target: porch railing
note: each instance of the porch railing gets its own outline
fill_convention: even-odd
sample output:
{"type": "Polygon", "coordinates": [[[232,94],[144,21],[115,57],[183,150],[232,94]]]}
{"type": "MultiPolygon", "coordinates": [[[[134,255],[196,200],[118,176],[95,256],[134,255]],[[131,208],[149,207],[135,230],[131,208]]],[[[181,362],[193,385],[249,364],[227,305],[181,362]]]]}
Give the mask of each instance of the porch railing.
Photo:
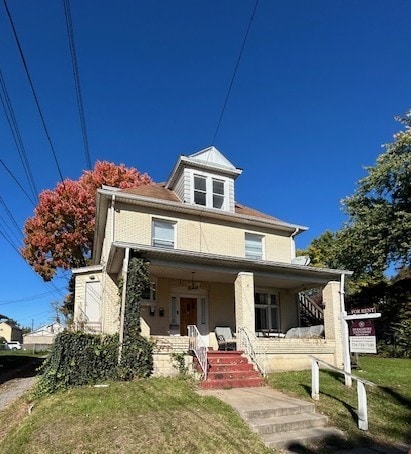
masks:
{"type": "Polygon", "coordinates": [[[376,386],[373,382],[360,378],[333,366],[332,365],[313,356],[309,355],[312,361],[312,385],[311,396],[313,400],[319,400],[320,390],[320,383],[319,378],[320,364],[334,371],[350,377],[357,381],[357,388],[358,410],[357,417],[358,415],[358,428],[365,431],[368,430],[368,421],[367,398],[365,386],[366,384],[370,386],[376,386]]]}
{"type": "Polygon", "coordinates": [[[207,349],[208,349],[201,336],[196,325],[188,325],[187,330],[188,328],[189,344],[189,350],[193,351],[203,372],[204,381],[207,377],[207,371],[208,367],[207,356],[207,349]]]}
{"type": "Polygon", "coordinates": [[[267,367],[268,363],[267,358],[267,352],[264,346],[254,333],[244,327],[240,327],[237,331],[237,350],[243,350],[245,354],[257,367],[261,373],[265,377],[267,374],[267,367]]]}
{"type": "Polygon", "coordinates": [[[322,307],[320,306],[312,299],[306,294],[303,292],[299,292],[299,299],[300,307],[305,315],[317,322],[322,322],[324,319],[324,312],[322,307]]]}
{"type": "Polygon", "coordinates": [[[82,308],[79,308],[79,314],[77,318],[76,324],[76,329],[82,331],[92,333],[97,333],[95,334],[101,333],[102,329],[102,325],[101,322],[91,322],[85,312],[82,308]]]}

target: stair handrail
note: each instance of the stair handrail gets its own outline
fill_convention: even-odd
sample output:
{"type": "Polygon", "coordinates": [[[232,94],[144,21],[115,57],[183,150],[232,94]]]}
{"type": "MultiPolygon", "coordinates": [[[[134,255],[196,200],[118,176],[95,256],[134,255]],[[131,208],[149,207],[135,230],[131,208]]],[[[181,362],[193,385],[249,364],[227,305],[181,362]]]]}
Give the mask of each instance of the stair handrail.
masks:
{"type": "Polygon", "coordinates": [[[324,318],[324,311],[322,307],[320,306],[311,298],[305,293],[300,291],[299,296],[299,300],[301,305],[314,317],[319,320],[323,320],[324,318]]]}
{"type": "Polygon", "coordinates": [[[312,361],[312,379],[311,396],[313,400],[319,400],[320,392],[320,382],[319,380],[320,364],[332,370],[357,381],[357,389],[358,409],[357,413],[358,417],[358,428],[365,431],[368,430],[368,420],[367,397],[365,385],[373,386],[377,386],[376,384],[365,379],[361,378],[349,373],[311,355],[309,355],[312,361]]]}
{"type": "Polygon", "coordinates": [[[266,378],[267,372],[267,352],[265,347],[262,343],[260,339],[257,338],[255,334],[245,327],[239,327],[237,331],[237,349],[242,350],[249,360],[253,362],[257,367],[261,374],[266,378]]]}
{"type": "Polygon", "coordinates": [[[189,339],[189,348],[195,355],[203,372],[203,377],[206,381],[208,368],[207,353],[208,348],[206,345],[196,325],[188,325],[187,327],[189,339]]]}

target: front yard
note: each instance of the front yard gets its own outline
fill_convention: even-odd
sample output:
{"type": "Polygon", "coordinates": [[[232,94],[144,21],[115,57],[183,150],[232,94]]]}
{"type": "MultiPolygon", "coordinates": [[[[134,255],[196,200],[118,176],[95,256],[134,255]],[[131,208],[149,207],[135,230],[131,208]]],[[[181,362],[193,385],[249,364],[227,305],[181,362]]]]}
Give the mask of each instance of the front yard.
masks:
{"type": "MultiPolygon", "coordinates": [[[[39,399],[33,403],[23,398],[0,413],[0,452],[5,454],[34,453],[176,453],[187,452],[210,453],[268,453],[273,451],[267,449],[232,409],[215,398],[201,397],[195,393],[195,384],[189,379],[150,378],[129,382],[112,382],[106,387],[80,387],[39,399]]],[[[411,442],[410,422],[411,418],[411,360],[375,358],[364,358],[360,361],[364,370],[353,372],[376,383],[379,387],[367,389],[370,432],[358,431],[356,423],[356,388],[345,389],[342,377],[326,371],[320,371],[320,400],[317,404],[317,411],[327,414],[333,424],[346,431],[352,446],[364,446],[377,441],[391,446],[398,442],[411,442]]],[[[309,371],[270,374],[267,382],[273,387],[291,395],[310,400],[311,376],[309,371]]]]}

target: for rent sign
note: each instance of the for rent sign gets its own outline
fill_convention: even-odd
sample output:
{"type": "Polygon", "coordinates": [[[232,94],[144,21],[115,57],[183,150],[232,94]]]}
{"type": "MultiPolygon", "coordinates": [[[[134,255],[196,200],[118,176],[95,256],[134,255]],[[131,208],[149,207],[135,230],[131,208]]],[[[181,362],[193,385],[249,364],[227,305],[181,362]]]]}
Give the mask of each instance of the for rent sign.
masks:
{"type": "Polygon", "coordinates": [[[350,348],[351,352],[362,353],[376,353],[376,337],[375,328],[372,320],[364,319],[360,320],[355,320],[351,321],[349,328],[350,332],[350,348]]]}

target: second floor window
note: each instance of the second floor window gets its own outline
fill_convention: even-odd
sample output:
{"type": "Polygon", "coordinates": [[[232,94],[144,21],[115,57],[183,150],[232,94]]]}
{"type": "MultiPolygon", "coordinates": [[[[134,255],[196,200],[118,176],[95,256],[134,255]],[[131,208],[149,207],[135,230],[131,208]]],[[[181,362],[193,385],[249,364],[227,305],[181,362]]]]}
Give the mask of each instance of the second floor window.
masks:
{"type": "Polygon", "coordinates": [[[194,204],[220,209],[224,209],[225,203],[225,181],[220,179],[214,178],[210,176],[194,175],[194,204]]]}
{"type": "Polygon", "coordinates": [[[173,222],[162,220],[153,220],[153,226],[152,245],[157,247],[170,248],[175,248],[175,223],[173,222]]]}
{"type": "Polygon", "coordinates": [[[245,233],[245,257],[250,259],[259,260],[263,259],[263,236],[249,233],[245,233]]]}

